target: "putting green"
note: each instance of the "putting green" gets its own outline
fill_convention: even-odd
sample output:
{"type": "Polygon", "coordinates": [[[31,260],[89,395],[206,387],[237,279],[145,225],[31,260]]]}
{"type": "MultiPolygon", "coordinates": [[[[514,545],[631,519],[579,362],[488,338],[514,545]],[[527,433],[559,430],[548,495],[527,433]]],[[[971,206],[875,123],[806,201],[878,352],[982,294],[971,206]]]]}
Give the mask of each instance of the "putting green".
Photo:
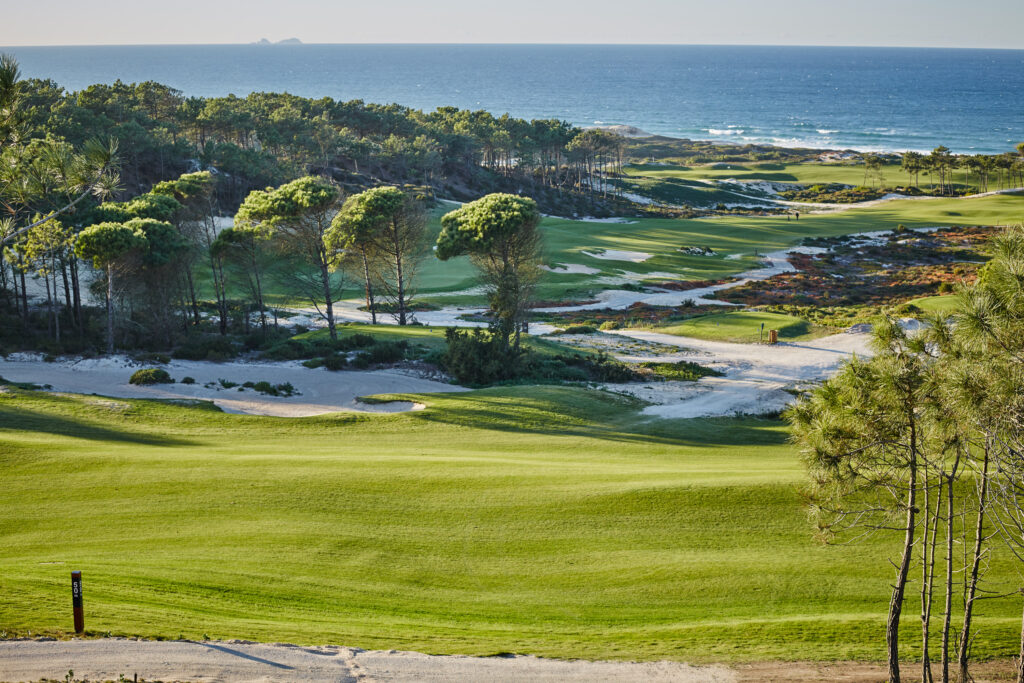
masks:
{"type": "Polygon", "coordinates": [[[831,331],[812,326],[809,322],[798,317],[775,313],[756,311],[732,311],[723,313],[699,316],[671,326],[654,328],[655,332],[716,341],[751,343],[768,340],[770,329],[778,330],[780,340],[803,340],[812,339],[827,335],[831,331]]]}

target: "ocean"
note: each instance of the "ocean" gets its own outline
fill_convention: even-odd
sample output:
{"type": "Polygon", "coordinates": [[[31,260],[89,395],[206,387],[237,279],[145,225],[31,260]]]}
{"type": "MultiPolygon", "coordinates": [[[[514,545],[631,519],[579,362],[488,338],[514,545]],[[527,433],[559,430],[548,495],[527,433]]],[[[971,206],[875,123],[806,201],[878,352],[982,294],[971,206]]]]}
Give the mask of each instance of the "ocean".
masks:
{"type": "Polygon", "coordinates": [[[1024,50],[717,46],[449,45],[207,45],[199,46],[104,46],[0,48],[17,56],[26,77],[50,78],[72,91],[96,83],[158,81],[197,96],[245,95],[254,91],[285,91],[303,96],[400,104],[427,111],[446,104],[527,118],[559,118],[577,125],[628,124],[654,134],[693,139],[877,151],[930,150],[942,144],[959,153],[995,153],[1007,151],[1024,139],[1024,50]]]}

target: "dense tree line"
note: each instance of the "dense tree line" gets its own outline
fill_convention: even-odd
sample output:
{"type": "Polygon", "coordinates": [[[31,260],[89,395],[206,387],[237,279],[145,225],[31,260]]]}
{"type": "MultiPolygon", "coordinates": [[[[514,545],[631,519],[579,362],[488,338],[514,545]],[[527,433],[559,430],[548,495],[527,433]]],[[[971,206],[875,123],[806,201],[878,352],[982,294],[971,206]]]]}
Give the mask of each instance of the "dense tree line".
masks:
{"type": "Polygon", "coordinates": [[[902,155],[901,167],[916,187],[920,188],[920,175],[931,176],[931,184],[939,194],[950,195],[955,194],[955,175],[957,171],[962,173],[964,188],[973,184],[981,192],[987,192],[991,189],[1006,189],[1024,187],[1024,142],[1016,145],[1016,151],[993,155],[975,154],[956,155],[944,146],[937,147],[930,154],[908,151],[902,155]]]}
{"type": "Polygon", "coordinates": [[[250,191],[308,175],[323,175],[342,182],[360,182],[361,175],[384,182],[473,191],[507,185],[589,189],[588,176],[612,167],[614,158],[621,162],[621,137],[605,131],[581,131],[560,120],[526,120],[445,106],[429,113],[396,104],[380,105],[357,100],[342,102],[330,98],[310,99],[284,93],[254,93],[244,97],[191,98],[172,88],[154,82],[98,84],[70,93],[51,80],[28,79],[17,83],[27,136],[36,139],[55,138],[77,147],[92,139],[118,139],[124,191],[128,196],[144,192],[156,182],[191,171],[215,169],[219,173],[218,198],[225,209],[232,210],[250,191]]]}
{"type": "Polygon", "coordinates": [[[347,277],[365,289],[367,308],[375,321],[382,310],[393,311],[399,323],[411,322],[416,266],[429,251],[423,243],[426,203],[435,192],[471,199],[501,188],[548,198],[571,197],[571,207],[610,196],[602,176],[621,171],[622,139],[606,131],[580,130],[558,120],[524,120],[446,107],[427,113],[401,106],[304,98],[284,93],[255,93],[245,97],[196,98],[157,83],[96,85],[71,93],[50,80],[20,79],[16,62],[4,56],[0,70],[0,148],[4,161],[0,179],[0,296],[7,312],[16,311],[25,330],[40,311],[32,310],[33,280],[44,285],[48,335],[57,347],[99,335],[99,322],[88,315],[102,313],[106,346],[141,344],[164,348],[202,322],[202,309],[212,304],[221,334],[240,324],[248,332],[250,305],[258,312],[261,331],[268,325],[267,292],[271,289],[300,295],[321,310],[334,336],[333,305],[347,277]],[[88,312],[82,304],[90,281],[105,310],[88,312]],[[235,213],[235,226],[224,231],[217,218],[235,213]],[[82,279],[82,262],[95,266],[96,277],[82,279]]]}

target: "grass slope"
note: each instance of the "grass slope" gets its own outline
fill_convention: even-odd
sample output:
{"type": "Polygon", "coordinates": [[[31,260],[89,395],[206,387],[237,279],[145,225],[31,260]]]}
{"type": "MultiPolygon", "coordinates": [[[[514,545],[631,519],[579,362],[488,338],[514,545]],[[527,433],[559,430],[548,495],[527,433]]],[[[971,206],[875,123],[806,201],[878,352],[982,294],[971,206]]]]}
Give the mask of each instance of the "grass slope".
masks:
{"type": "MultiPolygon", "coordinates": [[[[0,394],[0,454],[5,501],[0,508],[0,631],[13,634],[69,631],[68,571],[83,569],[87,625],[92,633],[253,639],[474,654],[514,651],[548,656],[683,660],[881,659],[890,569],[883,554],[896,548],[882,535],[855,546],[822,546],[813,541],[798,491],[804,475],[780,422],[746,419],[645,421],[625,399],[581,389],[523,387],[424,397],[426,411],[394,415],[339,414],[294,420],[223,414],[207,408],[6,390],[0,394]]],[[[975,656],[1012,655],[1019,635],[1019,602],[1010,599],[980,602],[975,656]]],[[[997,555],[990,566],[988,589],[1002,591],[1011,572],[1005,557],[997,555]]],[[[906,656],[912,656],[919,625],[910,614],[905,621],[906,656]]]]}
{"type": "MultiPolygon", "coordinates": [[[[629,166],[624,169],[626,174],[656,178],[676,178],[692,180],[759,180],[807,184],[824,183],[839,183],[857,186],[865,184],[865,168],[863,164],[841,163],[739,163],[727,162],[702,165],[673,165],[641,164],[629,166]]],[[[898,164],[885,164],[882,173],[887,185],[905,185],[908,181],[908,175],[901,171],[898,164]]]]}
{"type": "Polygon", "coordinates": [[[775,329],[779,331],[779,338],[792,341],[812,339],[827,335],[828,331],[815,327],[806,320],[790,315],[758,311],[731,311],[723,313],[706,315],[692,318],[671,326],[655,328],[656,332],[708,340],[749,343],[761,340],[761,325],[764,325],[763,341],[767,341],[769,330],[775,329]]]}
{"type": "Polygon", "coordinates": [[[927,313],[937,313],[952,314],[956,309],[957,303],[957,299],[955,295],[938,295],[936,296],[924,297],[912,300],[906,303],[916,306],[927,313]]]}

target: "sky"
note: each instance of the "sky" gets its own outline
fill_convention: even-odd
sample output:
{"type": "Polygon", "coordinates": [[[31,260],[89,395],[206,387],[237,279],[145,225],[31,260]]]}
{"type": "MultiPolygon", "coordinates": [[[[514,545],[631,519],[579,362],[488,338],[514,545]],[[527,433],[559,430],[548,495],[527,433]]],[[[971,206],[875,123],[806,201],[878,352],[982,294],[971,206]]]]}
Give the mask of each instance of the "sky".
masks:
{"type": "Polygon", "coordinates": [[[0,46],[63,45],[252,43],[264,37],[273,41],[295,37],[306,43],[517,43],[839,45],[960,47],[1024,49],[1024,0],[421,0],[159,0],[103,0],[97,3],[78,0],[0,0],[0,46]]]}

